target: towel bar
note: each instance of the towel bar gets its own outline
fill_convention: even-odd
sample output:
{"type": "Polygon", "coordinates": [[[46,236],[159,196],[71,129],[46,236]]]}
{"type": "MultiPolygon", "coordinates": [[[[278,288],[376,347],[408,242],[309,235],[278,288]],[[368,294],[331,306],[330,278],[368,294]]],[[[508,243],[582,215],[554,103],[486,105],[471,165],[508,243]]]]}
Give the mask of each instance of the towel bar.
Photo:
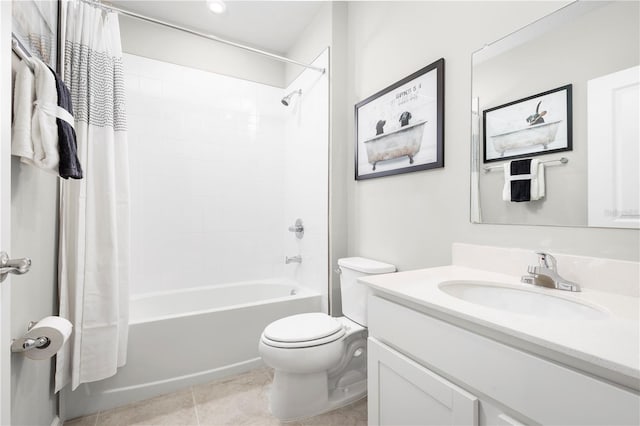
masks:
{"type": "MultiPolygon", "coordinates": [[[[560,157],[562,158],[551,160],[541,161],[541,163],[553,163],[558,162],[562,164],[566,164],[569,160],[565,157],[560,157]]],[[[495,169],[503,169],[503,164],[499,165],[493,166],[486,166],[483,168],[485,172],[488,172],[495,169]]]]}

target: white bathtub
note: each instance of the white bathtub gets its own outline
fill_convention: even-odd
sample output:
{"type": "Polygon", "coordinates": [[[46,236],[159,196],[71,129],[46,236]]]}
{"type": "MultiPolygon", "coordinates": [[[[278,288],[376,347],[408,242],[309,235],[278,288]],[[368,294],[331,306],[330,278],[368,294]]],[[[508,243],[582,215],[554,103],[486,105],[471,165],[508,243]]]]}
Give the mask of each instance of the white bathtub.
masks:
{"type": "Polygon", "coordinates": [[[321,295],[283,280],[271,281],[250,282],[147,294],[133,297],[130,302],[130,319],[127,364],[113,377],[97,382],[82,385],[72,393],[67,387],[62,391],[61,414],[63,419],[70,419],[156,396],[193,385],[244,372],[262,365],[258,352],[259,337],[265,326],[276,319],[299,313],[320,311],[321,295]]]}

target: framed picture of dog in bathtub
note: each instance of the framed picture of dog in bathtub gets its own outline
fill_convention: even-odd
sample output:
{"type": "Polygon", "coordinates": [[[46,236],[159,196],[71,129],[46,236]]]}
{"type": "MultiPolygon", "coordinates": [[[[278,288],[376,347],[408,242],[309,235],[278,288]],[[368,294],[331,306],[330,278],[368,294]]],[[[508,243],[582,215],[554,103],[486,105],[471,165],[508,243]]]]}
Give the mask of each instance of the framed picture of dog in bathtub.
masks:
{"type": "Polygon", "coordinates": [[[572,85],[567,85],[492,108],[483,111],[483,158],[485,163],[516,158],[528,157],[556,152],[572,150],[572,85]]]}
{"type": "Polygon", "coordinates": [[[355,159],[355,180],[361,180],[430,169],[444,167],[444,59],[442,58],[371,96],[355,105],[356,154],[355,159]]]}

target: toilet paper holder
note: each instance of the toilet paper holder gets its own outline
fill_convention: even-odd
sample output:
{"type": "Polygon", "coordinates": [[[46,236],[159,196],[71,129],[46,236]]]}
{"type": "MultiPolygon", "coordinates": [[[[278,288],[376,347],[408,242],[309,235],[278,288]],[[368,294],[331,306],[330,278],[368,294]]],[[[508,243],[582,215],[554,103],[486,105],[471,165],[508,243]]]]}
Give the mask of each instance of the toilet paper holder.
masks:
{"type": "MultiPolygon", "coordinates": [[[[15,339],[12,341],[11,350],[13,352],[25,352],[34,349],[43,349],[48,347],[51,342],[49,338],[44,336],[34,338],[20,339],[15,339]]],[[[26,330],[29,331],[39,322],[35,321],[30,321],[26,330]]]]}

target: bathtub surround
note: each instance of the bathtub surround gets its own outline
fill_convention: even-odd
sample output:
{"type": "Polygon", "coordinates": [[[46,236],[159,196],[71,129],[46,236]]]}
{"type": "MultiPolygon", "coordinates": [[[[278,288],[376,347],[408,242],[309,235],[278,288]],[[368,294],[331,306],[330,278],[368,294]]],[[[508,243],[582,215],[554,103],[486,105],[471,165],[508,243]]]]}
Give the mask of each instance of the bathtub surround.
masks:
{"type": "Polygon", "coordinates": [[[282,89],[132,55],[124,54],[125,61],[129,122],[132,199],[132,257],[138,260],[132,266],[131,294],[136,295],[169,290],[179,290],[282,276],[284,264],[284,237],[296,238],[286,230],[293,222],[287,224],[283,217],[285,154],[284,127],[284,108],[279,101],[283,95],[282,89]],[[190,267],[166,268],[168,264],[185,265],[190,267]]]}
{"type": "Polygon", "coordinates": [[[128,323],[129,271],[129,171],[123,74],[118,19],[115,13],[106,13],[90,5],[75,1],[66,4],[66,42],[64,56],[64,76],[72,95],[77,136],[79,160],[85,169],[85,179],[75,181],[67,180],[61,183],[61,205],[59,269],[59,284],[60,316],[69,319],[74,327],[73,335],[56,357],[55,392],[70,384],[73,390],[82,383],[91,382],[111,376],[126,362],[128,323]]]}
{"type": "MultiPolygon", "coordinates": [[[[130,157],[132,165],[132,256],[138,260],[132,267],[131,293],[138,296],[144,293],[280,277],[288,277],[321,294],[327,294],[326,275],[327,182],[328,76],[309,69],[287,88],[283,89],[132,55],[124,54],[129,112],[130,157]],[[305,236],[299,240],[288,229],[300,217],[305,225],[305,236]],[[285,107],[280,102],[283,96],[299,88],[304,92],[285,107]],[[302,255],[303,264],[285,265],[285,256],[302,255]],[[170,263],[189,264],[189,268],[165,268],[170,263]],[[167,203],[167,193],[171,194],[172,203],[167,203]]],[[[328,52],[317,58],[315,65],[328,63],[328,52]]]]}
{"type": "MultiPolygon", "coordinates": [[[[329,237],[327,232],[328,216],[328,183],[327,176],[329,168],[328,160],[329,100],[329,72],[321,74],[313,70],[306,70],[283,91],[289,93],[298,89],[302,90],[301,95],[294,97],[288,107],[283,106],[285,122],[284,155],[284,221],[281,226],[285,255],[290,256],[300,255],[303,263],[286,265],[283,271],[284,276],[324,295],[328,295],[328,273],[327,262],[329,237]],[[297,238],[288,229],[298,218],[302,218],[305,230],[303,238],[297,238]]],[[[325,49],[311,64],[321,67],[329,68],[329,49],[325,49]]],[[[322,312],[328,312],[328,301],[325,296],[322,303],[322,312]]]]}

